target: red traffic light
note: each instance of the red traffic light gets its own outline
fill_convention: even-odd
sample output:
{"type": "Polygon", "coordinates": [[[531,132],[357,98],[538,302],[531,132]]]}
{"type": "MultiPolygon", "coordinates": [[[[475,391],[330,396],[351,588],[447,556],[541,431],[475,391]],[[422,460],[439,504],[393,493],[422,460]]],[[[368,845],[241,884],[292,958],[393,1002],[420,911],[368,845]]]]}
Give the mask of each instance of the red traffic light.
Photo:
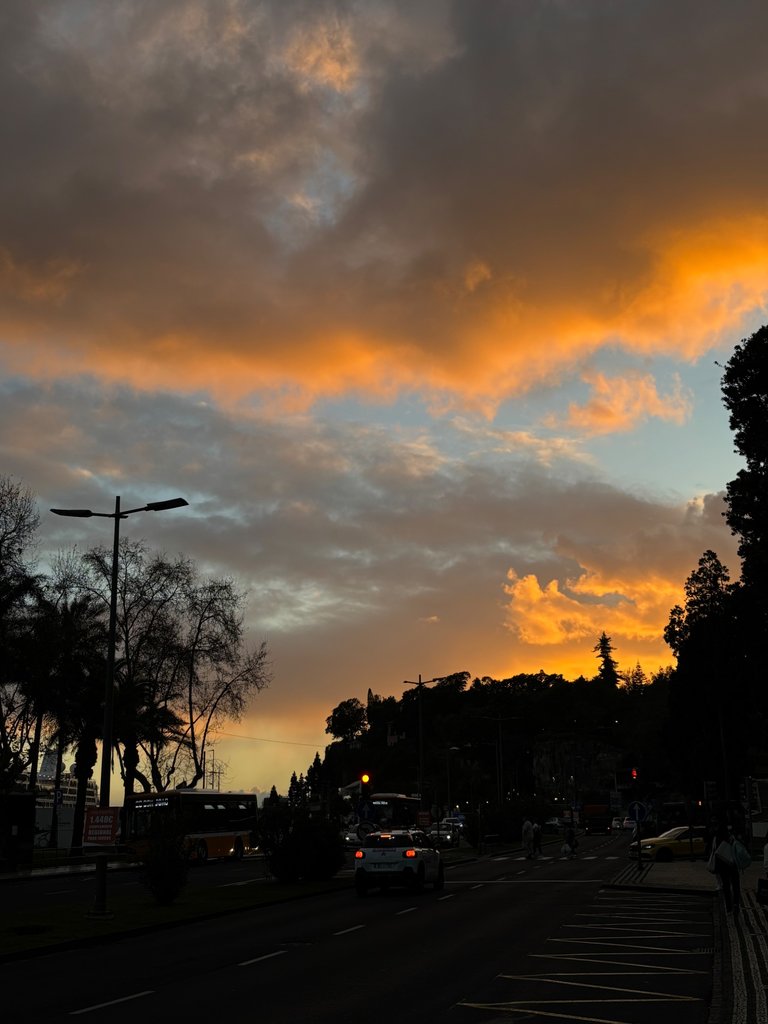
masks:
{"type": "Polygon", "coordinates": [[[631,771],[631,776],[633,780],[637,780],[638,774],[637,768],[632,768],[631,771]]]}

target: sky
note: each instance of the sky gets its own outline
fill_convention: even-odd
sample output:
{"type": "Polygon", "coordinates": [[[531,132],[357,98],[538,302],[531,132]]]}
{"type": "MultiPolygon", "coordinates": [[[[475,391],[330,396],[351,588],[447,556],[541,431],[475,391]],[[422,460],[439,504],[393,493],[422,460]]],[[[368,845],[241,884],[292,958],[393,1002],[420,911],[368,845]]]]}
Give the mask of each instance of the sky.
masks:
{"type": "Polygon", "coordinates": [[[766,319],[768,236],[766,4],[744,0],[486,0],[162,0],[4,0],[0,18],[0,470],[29,486],[41,509],[38,556],[111,542],[110,521],[56,519],[50,507],[115,508],[183,495],[190,507],[126,520],[122,534],[236,580],[246,594],[249,643],[268,642],[273,681],[215,741],[223,788],[283,791],[327,744],[326,719],[341,700],[402,694],[405,682],[462,671],[499,678],[530,671],[594,675],[599,633],[610,635],[619,667],[652,673],[673,662],[661,634],[686,578],[709,547],[739,576],[734,542],[722,518],[724,488],[740,468],[720,391],[723,362],[766,319]]]}

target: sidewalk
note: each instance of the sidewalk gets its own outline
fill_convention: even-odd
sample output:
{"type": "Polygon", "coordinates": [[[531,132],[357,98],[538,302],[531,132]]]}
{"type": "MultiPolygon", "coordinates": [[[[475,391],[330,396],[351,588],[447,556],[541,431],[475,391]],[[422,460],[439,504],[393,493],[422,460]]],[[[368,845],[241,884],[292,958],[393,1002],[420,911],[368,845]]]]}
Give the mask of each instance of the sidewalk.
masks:
{"type": "Polygon", "coordinates": [[[768,972],[768,909],[757,902],[757,881],[765,875],[761,864],[754,862],[741,875],[741,911],[738,915],[726,914],[723,902],[719,896],[716,877],[709,873],[703,860],[681,860],[673,863],[644,863],[639,871],[636,860],[623,868],[611,882],[611,886],[665,891],[698,893],[713,896],[714,926],[714,958],[713,999],[710,1009],[709,1024],[768,1024],[768,1001],[766,997],[766,983],[768,972]]]}

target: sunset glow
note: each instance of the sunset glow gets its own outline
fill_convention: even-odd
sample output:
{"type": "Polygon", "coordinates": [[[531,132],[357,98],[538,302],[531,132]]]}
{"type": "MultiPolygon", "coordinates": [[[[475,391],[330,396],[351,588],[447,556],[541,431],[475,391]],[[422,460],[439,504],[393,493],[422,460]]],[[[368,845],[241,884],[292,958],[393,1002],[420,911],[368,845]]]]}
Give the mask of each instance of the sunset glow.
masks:
{"type": "MultiPolygon", "coordinates": [[[[156,4],[9,3],[0,17],[0,119],[6,132],[0,223],[0,440],[3,470],[31,487],[41,507],[90,507],[178,492],[191,502],[184,514],[129,525],[153,546],[194,558],[208,572],[235,577],[249,595],[248,624],[254,642],[267,639],[273,660],[273,684],[217,742],[217,755],[230,764],[226,788],[284,788],[326,743],[325,719],[341,699],[402,693],[401,680],[462,671],[501,678],[529,670],[594,675],[596,637],[609,634],[620,668],[653,672],[673,661],[661,633],[701,552],[711,547],[738,576],[735,543],[722,518],[722,491],[739,469],[720,396],[721,367],[737,342],[766,321],[768,250],[763,112],[768,101],[764,52],[768,10],[746,3],[744,18],[708,2],[687,18],[662,1],[570,4],[381,3],[173,0],[156,4]]],[[[107,541],[97,525],[42,515],[39,556],[107,541]]]]}

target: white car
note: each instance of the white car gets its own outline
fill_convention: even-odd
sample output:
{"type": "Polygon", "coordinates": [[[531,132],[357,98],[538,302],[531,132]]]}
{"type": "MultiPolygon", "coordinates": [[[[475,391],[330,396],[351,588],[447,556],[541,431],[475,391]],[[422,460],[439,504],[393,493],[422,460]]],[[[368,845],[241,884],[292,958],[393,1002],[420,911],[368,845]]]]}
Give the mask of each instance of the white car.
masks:
{"type": "Polygon", "coordinates": [[[456,825],[441,821],[439,825],[434,825],[429,829],[428,837],[433,841],[436,846],[447,847],[456,847],[460,845],[461,834],[456,825]]]}
{"type": "Polygon", "coordinates": [[[444,887],[444,868],[440,853],[424,833],[418,830],[392,830],[375,832],[364,838],[361,846],[355,853],[355,865],[354,882],[357,894],[364,897],[370,888],[386,889],[392,886],[407,886],[417,890],[422,890],[425,884],[432,884],[436,891],[444,887]]]}
{"type": "Polygon", "coordinates": [[[440,820],[441,826],[446,825],[452,825],[456,827],[460,833],[464,831],[465,821],[463,817],[455,816],[448,816],[440,820]]]}

